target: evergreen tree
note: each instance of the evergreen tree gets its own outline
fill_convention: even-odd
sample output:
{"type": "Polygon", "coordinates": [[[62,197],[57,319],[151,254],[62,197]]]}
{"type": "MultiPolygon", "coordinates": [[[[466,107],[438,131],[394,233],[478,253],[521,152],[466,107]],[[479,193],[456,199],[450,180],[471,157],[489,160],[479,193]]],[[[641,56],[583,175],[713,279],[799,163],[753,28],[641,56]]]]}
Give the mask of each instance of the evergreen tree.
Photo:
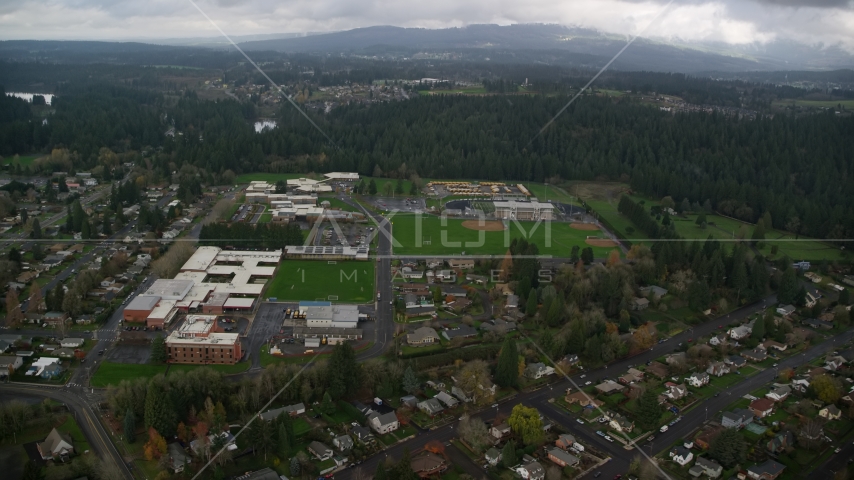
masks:
{"type": "Polygon", "coordinates": [[[783,272],[778,290],[778,301],[784,304],[794,304],[797,297],[799,285],[797,280],[796,273],[793,268],[789,267],[783,272]]]}
{"type": "Polygon", "coordinates": [[[527,298],[526,308],[526,312],[530,318],[536,314],[538,305],[537,291],[532,287],[527,298]]]}
{"type": "Polygon", "coordinates": [[[746,460],[747,446],[743,436],[737,429],[726,428],[712,440],[709,449],[709,456],[717,461],[726,468],[730,468],[746,460]]]}
{"type": "Polygon", "coordinates": [[[385,461],[378,461],[376,469],[374,476],[374,480],[388,480],[388,468],[385,461]]]}
{"type": "Polygon", "coordinates": [[[766,335],[766,330],[765,321],[763,318],[759,318],[754,321],[751,333],[751,338],[758,342],[764,341],[763,340],[766,335]]]}
{"type": "Polygon", "coordinates": [[[502,463],[506,468],[510,468],[516,465],[516,457],[515,442],[511,440],[507,442],[502,451],[502,463]]]}
{"type": "Polygon", "coordinates": [[[371,195],[376,195],[377,191],[377,188],[376,181],[372,178],[369,183],[368,188],[368,193],[371,195]]]}
{"type": "Polygon", "coordinates": [[[23,473],[21,479],[24,480],[45,480],[46,476],[41,465],[32,460],[26,462],[23,473]]]}
{"type": "Polygon", "coordinates": [[[174,435],[176,427],[176,414],[170,396],[160,384],[164,379],[156,377],[149,382],[146,393],[144,412],[144,419],[146,428],[153,428],[161,435],[168,438],[174,435]]]}
{"type": "Polygon", "coordinates": [[[409,195],[414,196],[418,195],[418,188],[415,182],[411,182],[409,193],[409,195]]]}
{"type": "Polygon", "coordinates": [[[581,260],[585,263],[583,264],[587,265],[591,264],[594,260],[594,255],[593,251],[591,247],[586,247],[582,249],[581,254],[581,260]]]}
{"type": "MultiPolygon", "coordinates": [[[[846,306],[850,304],[850,291],[846,288],[840,292],[838,298],[838,304],[841,305],[846,306]]],[[[854,309],[851,310],[854,311],[854,309]]]]}
{"type": "Polygon", "coordinates": [[[644,429],[649,430],[656,428],[663,412],[663,408],[658,401],[658,396],[651,388],[647,388],[638,400],[637,413],[636,418],[639,426],[644,429]]]}
{"type": "Polygon", "coordinates": [[[291,445],[288,433],[287,428],[284,423],[280,423],[278,428],[277,437],[277,444],[279,456],[282,458],[287,458],[290,454],[290,445],[291,445]]]}
{"type": "Polygon", "coordinates": [[[128,408],[126,411],[125,416],[123,420],[123,429],[125,437],[128,443],[134,444],[135,440],[136,428],[135,421],[135,417],[132,409],[128,408]]]}
{"type": "Polygon", "coordinates": [[[403,389],[408,393],[412,394],[417,391],[420,387],[420,383],[416,375],[412,369],[411,366],[407,366],[406,370],[405,370],[402,382],[403,389]]]}
{"type": "Polygon", "coordinates": [[[496,368],[495,381],[499,386],[507,388],[516,386],[518,382],[518,370],[519,356],[516,341],[509,337],[505,337],[499,355],[496,368]]]}
{"type": "Polygon", "coordinates": [[[33,218],[31,226],[31,238],[36,239],[41,239],[43,235],[39,219],[37,218],[33,218]]]}
{"type": "Polygon", "coordinates": [[[764,220],[760,219],[754,228],[753,233],[751,238],[753,246],[759,242],[765,239],[766,230],[765,232],[764,220]]]}
{"type": "Polygon", "coordinates": [[[340,342],[334,348],[327,369],[327,390],[330,394],[333,400],[337,400],[354,393],[360,381],[359,368],[352,347],[349,342],[340,342]]]}
{"type": "Polygon", "coordinates": [[[295,456],[290,459],[290,472],[292,477],[298,477],[301,472],[301,467],[299,459],[295,456]]]}
{"type": "Polygon", "coordinates": [[[335,405],[328,391],[326,391],[323,396],[321,404],[320,409],[323,413],[327,415],[331,415],[335,413],[335,405]]]}

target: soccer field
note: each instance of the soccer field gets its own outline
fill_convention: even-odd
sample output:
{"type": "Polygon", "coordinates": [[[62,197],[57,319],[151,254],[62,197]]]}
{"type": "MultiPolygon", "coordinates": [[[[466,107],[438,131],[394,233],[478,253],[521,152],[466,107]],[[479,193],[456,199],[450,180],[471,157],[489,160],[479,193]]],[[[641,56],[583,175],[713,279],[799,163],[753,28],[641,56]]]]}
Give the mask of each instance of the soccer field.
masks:
{"type": "MultiPolygon", "coordinates": [[[[448,219],[444,221],[439,217],[428,215],[421,216],[411,215],[397,215],[392,220],[393,225],[394,251],[395,255],[457,255],[463,252],[467,255],[500,255],[505,254],[514,238],[526,238],[538,246],[540,254],[558,257],[569,257],[573,246],[577,245],[581,249],[588,246],[585,242],[588,236],[599,236],[602,232],[578,230],[563,222],[542,222],[538,225],[534,222],[509,222],[509,229],[504,231],[478,231],[463,226],[464,219],[448,219]]],[[[617,247],[592,247],[596,257],[605,257],[617,247]]]]}
{"type": "Polygon", "coordinates": [[[329,300],[337,302],[362,303],[372,301],[375,295],[375,263],[371,261],[339,261],[332,263],[320,260],[283,260],[279,266],[276,276],[271,283],[266,294],[268,298],[273,297],[280,301],[321,300],[329,300]]]}

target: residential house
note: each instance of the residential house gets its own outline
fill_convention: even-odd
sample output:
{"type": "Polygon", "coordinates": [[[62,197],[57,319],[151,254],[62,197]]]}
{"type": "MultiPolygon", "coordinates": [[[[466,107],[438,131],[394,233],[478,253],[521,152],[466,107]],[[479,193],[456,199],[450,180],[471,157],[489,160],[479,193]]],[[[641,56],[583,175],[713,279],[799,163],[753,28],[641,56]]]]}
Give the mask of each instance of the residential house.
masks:
{"type": "Polygon", "coordinates": [[[652,285],[653,286],[641,287],[640,292],[643,297],[649,297],[651,292],[655,300],[659,300],[669,292],[665,289],[658,286],[652,285]]]}
{"type": "Polygon", "coordinates": [[[833,328],[834,326],[833,322],[824,320],[814,319],[804,319],[801,323],[812,328],[818,329],[829,330],[833,328]]]}
{"type": "Polygon", "coordinates": [[[747,360],[741,356],[734,355],[727,357],[724,361],[730,365],[730,369],[738,369],[743,367],[747,365],[747,360]]]}
{"type": "Polygon", "coordinates": [[[48,325],[56,326],[62,323],[67,323],[69,319],[68,315],[64,312],[48,312],[43,315],[43,322],[48,325]]]}
{"type": "Polygon", "coordinates": [[[448,468],[448,464],[443,457],[434,453],[427,451],[423,451],[411,458],[410,464],[411,468],[420,478],[432,478],[437,477],[448,468]]]}
{"type": "MultiPolygon", "coordinates": [[[[451,340],[454,338],[468,338],[477,336],[477,330],[470,326],[462,324],[457,327],[453,329],[449,330],[445,330],[441,333],[446,339],[451,340]]],[[[458,301],[453,303],[460,302],[458,301]]]]}
{"type": "Polygon", "coordinates": [[[553,448],[548,451],[548,458],[554,463],[562,467],[566,467],[568,466],[573,467],[580,462],[579,458],[559,448],[553,448]]]}
{"type": "Polygon", "coordinates": [[[731,412],[723,412],[721,425],[727,428],[735,428],[740,429],[753,422],[753,413],[748,409],[736,409],[731,412]]]}
{"type": "Polygon", "coordinates": [[[634,423],[626,417],[620,414],[615,414],[610,418],[609,426],[616,431],[621,432],[630,433],[634,427],[634,423]]]}
{"type": "Polygon", "coordinates": [[[471,274],[467,274],[466,276],[466,280],[470,282],[473,282],[480,285],[484,285],[488,282],[489,278],[487,276],[471,274]]]}
{"type": "Polygon", "coordinates": [[[382,415],[374,413],[369,416],[369,426],[376,432],[381,435],[391,432],[399,428],[399,422],[395,413],[393,412],[389,412],[382,415]]]}
{"type": "Polygon", "coordinates": [[[611,380],[607,380],[600,384],[596,385],[595,389],[601,393],[607,395],[609,395],[622,392],[625,387],[616,382],[611,380]]]}
{"type": "Polygon", "coordinates": [[[111,287],[114,283],[115,285],[115,279],[112,277],[107,277],[102,280],[101,279],[100,285],[102,288],[106,288],[111,287]]]}
{"type": "Polygon", "coordinates": [[[683,446],[677,446],[669,451],[669,457],[675,462],[681,466],[685,466],[693,460],[693,453],[688,449],[683,446]]]}
{"type": "Polygon", "coordinates": [[[444,265],[444,259],[433,258],[432,259],[428,259],[426,260],[426,264],[427,268],[431,269],[435,269],[444,265]]]}
{"type": "Polygon", "coordinates": [[[442,391],[437,394],[434,398],[438,400],[443,404],[449,408],[453,408],[459,403],[457,399],[450,395],[446,392],[442,391]]]}
{"type": "Polygon", "coordinates": [[[524,373],[526,377],[533,379],[537,379],[554,374],[555,371],[553,367],[545,365],[544,363],[531,363],[526,366],[524,373]]]}
{"type": "Polygon", "coordinates": [[[333,439],[333,445],[337,448],[342,451],[348,451],[352,449],[354,445],[353,439],[348,435],[341,435],[333,439]]]}
{"type": "Polygon", "coordinates": [[[464,270],[473,269],[475,265],[474,259],[449,259],[447,262],[449,267],[454,268],[458,268],[464,270]]]}
{"type": "Polygon", "coordinates": [[[836,371],[847,363],[847,361],[844,357],[837,355],[828,355],[825,359],[825,363],[824,368],[830,371],[836,371]]]}
{"type": "Polygon", "coordinates": [[[727,344],[729,338],[726,333],[721,333],[710,338],[708,343],[712,346],[718,346],[727,344]]]}
{"type": "Polygon", "coordinates": [[[432,417],[437,414],[444,410],[444,408],[438,400],[434,398],[431,398],[418,403],[417,407],[422,411],[432,417]]]}
{"type": "Polygon", "coordinates": [[[697,457],[694,466],[687,472],[694,477],[698,477],[702,475],[708,476],[710,478],[717,478],[722,475],[723,470],[722,466],[713,460],[706,459],[705,457],[697,457]]]}
{"type": "Polygon", "coordinates": [[[796,309],[793,305],[789,304],[785,305],[782,305],[777,308],[776,311],[778,314],[784,317],[788,317],[796,311],[796,309]]]}
{"type": "Polygon", "coordinates": [[[709,375],[714,375],[712,376],[720,377],[730,372],[730,368],[726,363],[722,362],[713,362],[709,364],[709,365],[706,371],[709,375]]]}
{"type": "Polygon", "coordinates": [[[65,368],[59,363],[56,363],[44,366],[41,371],[38,375],[44,379],[51,379],[59,377],[65,372],[65,368]]]}
{"type": "Polygon", "coordinates": [[[82,347],[84,343],[84,339],[80,338],[66,338],[60,341],[61,347],[68,348],[78,348],[82,347]]]}
{"type": "Polygon", "coordinates": [[[639,298],[633,298],[633,299],[630,305],[630,308],[635,311],[639,311],[647,309],[649,305],[649,299],[637,297],[639,298]]]}
{"type": "Polygon", "coordinates": [[[774,401],[768,398],[760,398],[755,400],[750,403],[749,408],[755,417],[764,418],[772,414],[774,406],[774,401]]]}
{"type": "Polygon", "coordinates": [[[685,364],[687,360],[687,356],[685,352],[678,352],[674,353],[665,355],[665,363],[672,366],[673,365],[685,364]]]}
{"type": "Polygon", "coordinates": [[[60,348],[53,351],[52,354],[61,358],[67,358],[65,359],[72,358],[74,355],[74,350],[73,350],[69,348],[60,348]]]}
{"type": "Polygon", "coordinates": [[[543,480],[545,477],[545,469],[537,462],[535,461],[530,463],[525,464],[516,468],[516,472],[525,480],[543,480]]]}
{"type": "Polygon", "coordinates": [[[296,404],[280,408],[270,410],[259,415],[262,420],[269,421],[280,416],[280,415],[285,414],[293,417],[301,414],[305,413],[305,405],[301,403],[296,404]]]}
{"type": "Polygon", "coordinates": [[[458,298],[462,298],[467,296],[468,291],[466,288],[454,285],[445,285],[441,287],[441,292],[444,297],[452,296],[458,298]]]}
{"type": "Polygon", "coordinates": [[[413,333],[407,334],[407,343],[412,346],[429,345],[439,341],[439,337],[434,328],[426,327],[418,327],[413,333]]]}
{"type": "Polygon", "coordinates": [[[787,350],[788,346],[784,344],[777,342],[773,340],[766,340],[762,345],[766,351],[772,349],[782,352],[787,350]]]}
{"type": "Polygon", "coordinates": [[[604,402],[597,400],[593,398],[588,394],[581,391],[565,395],[565,402],[570,405],[577,403],[582,407],[586,407],[590,406],[593,408],[601,407],[604,403],[604,402]]]}
{"type": "Polygon", "coordinates": [[[793,389],[802,393],[806,392],[810,384],[810,379],[808,375],[804,377],[800,377],[792,379],[791,386],[793,389]]]}
{"type": "Polygon", "coordinates": [[[505,306],[506,308],[510,309],[514,309],[518,308],[519,299],[518,295],[512,294],[511,294],[506,297],[505,306]]]}
{"type": "Polygon", "coordinates": [[[748,467],[747,472],[749,478],[755,480],[774,480],[780,476],[785,469],[785,465],[770,459],[763,463],[752,467],[748,467]]]}
{"type": "Polygon", "coordinates": [[[59,432],[56,428],[53,428],[44,441],[37,443],[36,447],[43,460],[65,459],[74,453],[73,440],[69,434],[59,432]]]}
{"type": "Polygon", "coordinates": [[[16,355],[14,356],[0,356],[0,378],[8,375],[10,371],[13,373],[18,369],[23,366],[23,361],[22,357],[16,355]]]}
{"type": "Polygon", "coordinates": [[[687,378],[688,383],[693,387],[700,388],[709,383],[710,378],[709,373],[705,372],[696,372],[687,378]]]}
{"type": "Polygon", "coordinates": [[[657,361],[653,361],[650,365],[647,366],[645,372],[649,374],[653,375],[661,379],[667,378],[669,374],[669,370],[667,366],[657,361]]]}
{"type": "Polygon", "coordinates": [[[570,434],[560,434],[555,442],[556,446],[564,450],[570,449],[576,442],[576,440],[574,436],[570,434]]]}
{"type": "Polygon", "coordinates": [[[836,420],[841,418],[841,410],[836,406],[831,404],[819,410],[819,416],[820,416],[828,420],[836,420]]]}
{"type": "Polygon", "coordinates": [[[683,384],[676,384],[668,381],[665,385],[666,389],[662,396],[663,397],[670,401],[675,401],[683,398],[688,395],[688,391],[687,387],[683,384]]]}
{"type": "Polygon", "coordinates": [[[502,459],[502,452],[493,447],[487,450],[485,454],[485,458],[488,464],[492,466],[496,466],[502,459]]]}
{"type": "Polygon", "coordinates": [[[781,402],[786,399],[791,392],[791,387],[787,385],[777,385],[764,396],[776,402],[781,402]]]}
{"type": "Polygon", "coordinates": [[[752,328],[747,325],[740,325],[742,326],[731,328],[727,332],[731,339],[736,340],[741,340],[748,337],[752,333],[752,328]]]}
{"type": "Polygon", "coordinates": [[[366,444],[374,441],[374,437],[369,430],[361,426],[357,425],[352,428],[350,432],[354,435],[359,442],[366,444]]]}
{"type": "Polygon", "coordinates": [[[434,274],[435,280],[444,283],[452,283],[456,282],[457,276],[456,278],[456,273],[452,270],[437,270],[434,274]]]}
{"type": "Polygon", "coordinates": [[[626,374],[618,378],[619,383],[628,384],[642,381],[644,376],[643,372],[634,368],[629,368],[626,374]]]}
{"type": "Polygon", "coordinates": [[[416,397],[412,395],[405,395],[407,396],[400,397],[399,401],[402,406],[405,405],[414,408],[417,406],[418,401],[417,397],[416,397]]]}
{"type": "Polygon", "coordinates": [[[490,434],[494,439],[499,440],[511,434],[511,429],[509,425],[505,424],[501,424],[496,426],[492,426],[490,429],[490,434]]]}
{"type": "Polygon", "coordinates": [[[459,298],[451,302],[445,304],[443,307],[446,311],[457,313],[461,313],[468,309],[473,303],[472,301],[466,298],[459,298]]]}
{"type": "Polygon", "coordinates": [[[168,454],[167,467],[175,473],[180,473],[184,471],[184,468],[192,463],[192,457],[188,455],[179,443],[174,442],[167,445],[167,456],[168,454]]]}
{"type": "Polygon", "coordinates": [[[423,279],[425,271],[408,266],[404,266],[400,271],[401,277],[408,280],[411,279],[423,279]]]}
{"type": "Polygon", "coordinates": [[[768,357],[766,351],[760,348],[756,348],[751,350],[741,352],[742,357],[743,357],[750,361],[757,362],[765,361],[768,357]]]}
{"type": "Polygon", "coordinates": [[[791,431],[785,430],[787,431],[782,431],[775,435],[772,439],[767,442],[766,447],[767,451],[771,453],[778,454],[782,453],[794,447],[795,444],[793,435],[791,431]]]}
{"type": "Polygon", "coordinates": [[[322,443],[317,441],[312,441],[307,448],[310,453],[316,458],[320,461],[324,461],[330,459],[334,454],[333,450],[322,443]]]}

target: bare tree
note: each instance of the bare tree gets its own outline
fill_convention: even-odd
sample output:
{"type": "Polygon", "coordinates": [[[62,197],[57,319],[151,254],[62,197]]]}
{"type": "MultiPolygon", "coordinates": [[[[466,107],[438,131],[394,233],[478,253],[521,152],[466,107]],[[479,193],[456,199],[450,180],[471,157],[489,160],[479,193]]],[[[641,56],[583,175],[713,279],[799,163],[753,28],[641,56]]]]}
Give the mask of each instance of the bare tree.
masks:
{"type": "Polygon", "coordinates": [[[464,441],[473,449],[478,453],[482,451],[486,446],[490,445],[489,432],[484,422],[478,419],[473,419],[467,415],[459,422],[458,431],[460,438],[464,441]]]}
{"type": "Polygon", "coordinates": [[[801,445],[810,450],[812,450],[820,446],[824,437],[823,424],[820,420],[813,418],[808,418],[802,422],[798,434],[798,438],[801,445]]]}
{"type": "Polygon", "coordinates": [[[562,475],[560,468],[556,465],[551,465],[548,469],[546,473],[546,480],[560,480],[562,475]]]}
{"type": "Polygon", "coordinates": [[[224,198],[218,201],[213,207],[210,215],[203,220],[203,224],[208,224],[220,220],[228,220],[228,215],[235,203],[233,199],[224,198]]]}
{"type": "Polygon", "coordinates": [[[162,278],[173,278],[178,272],[183,264],[191,257],[195,250],[195,248],[192,243],[179,241],[174,243],[165,254],[152,263],[152,272],[162,278]]]}

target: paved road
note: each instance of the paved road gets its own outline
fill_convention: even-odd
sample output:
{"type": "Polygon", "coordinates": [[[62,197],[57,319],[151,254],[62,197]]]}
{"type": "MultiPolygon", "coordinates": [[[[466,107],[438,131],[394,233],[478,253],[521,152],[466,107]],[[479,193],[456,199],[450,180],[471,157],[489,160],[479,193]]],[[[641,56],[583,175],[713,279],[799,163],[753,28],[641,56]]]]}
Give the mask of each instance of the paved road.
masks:
{"type": "Polygon", "coordinates": [[[126,478],[133,478],[131,472],[112,442],[108,434],[99,421],[92,405],[96,404],[95,398],[80,391],[72,391],[71,389],[17,384],[0,384],[0,392],[17,394],[41,398],[50,398],[64,403],[73,415],[93,451],[102,461],[115,463],[126,478]]]}

